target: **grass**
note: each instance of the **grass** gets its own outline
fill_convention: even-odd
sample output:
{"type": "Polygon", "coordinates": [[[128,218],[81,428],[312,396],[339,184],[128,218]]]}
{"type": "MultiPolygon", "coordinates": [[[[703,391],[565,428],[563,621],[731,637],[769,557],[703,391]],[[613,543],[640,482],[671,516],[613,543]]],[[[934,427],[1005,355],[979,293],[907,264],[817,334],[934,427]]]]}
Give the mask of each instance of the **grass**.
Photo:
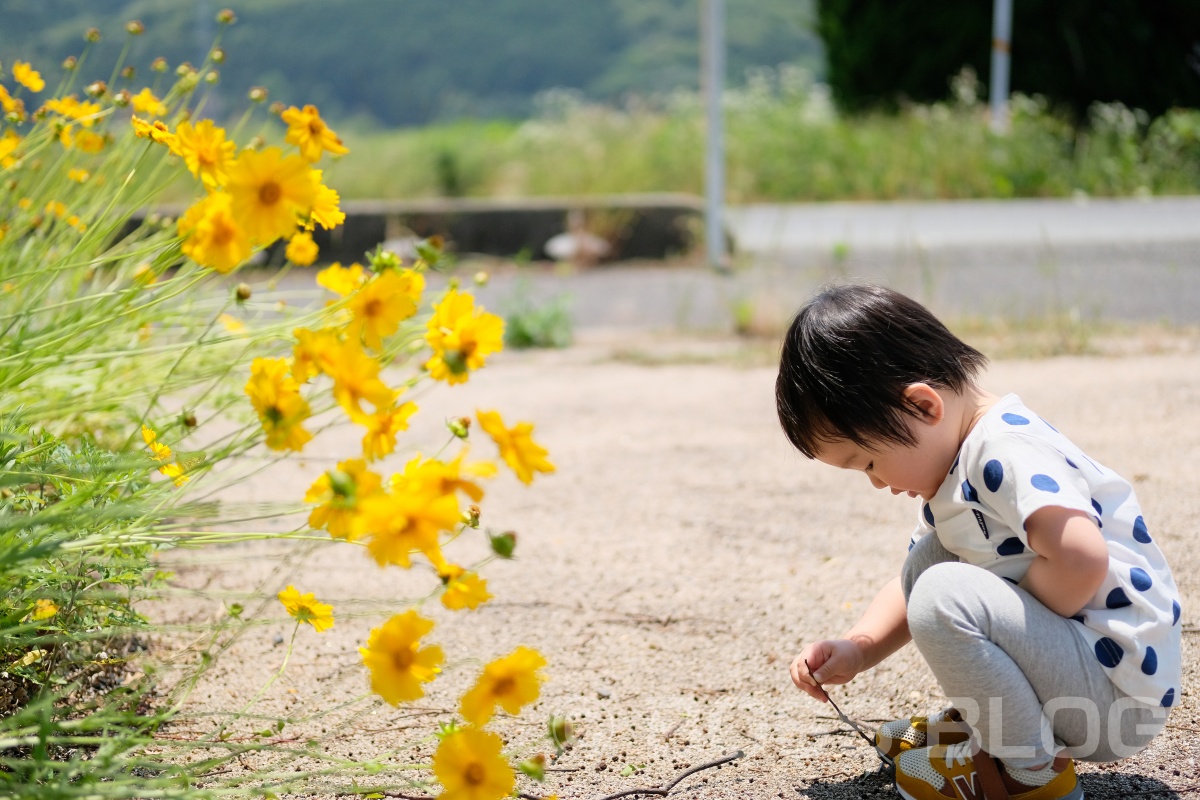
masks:
{"type": "MultiPolygon", "coordinates": [[[[1118,104],[1096,104],[1085,126],[1075,127],[1038,97],[1013,96],[1011,135],[992,134],[975,76],[965,73],[954,80],[954,102],[907,106],[898,114],[839,115],[821,87],[811,83],[803,71],[785,68],[758,74],[745,88],[726,93],[728,197],[731,202],[1050,197],[1084,193],[1097,196],[1195,193],[1200,190],[1200,111],[1174,110],[1155,120],[1118,104]]],[[[378,132],[341,131],[357,157],[329,166],[327,178],[346,198],[502,197],[678,191],[699,194],[703,189],[703,107],[697,94],[683,93],[629,104],[621,108],[592,105],[562,92],[545,97],[538,117],[522,122],[463,122],[418,129],[378,132]]]]}

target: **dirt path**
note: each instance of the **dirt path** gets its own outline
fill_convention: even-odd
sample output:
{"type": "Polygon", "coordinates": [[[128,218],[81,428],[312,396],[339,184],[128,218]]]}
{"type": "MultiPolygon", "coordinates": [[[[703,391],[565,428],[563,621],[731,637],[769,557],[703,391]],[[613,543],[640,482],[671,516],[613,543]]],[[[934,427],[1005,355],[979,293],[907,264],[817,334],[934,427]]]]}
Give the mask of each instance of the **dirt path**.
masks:
{"type": "MultiPolygon", "coordinates": [[[[419,712],[448,707],[479,669],[463,656],[494,657],[521,643],[539,648],[551,661],[541,702],[523,720],[499,726],[517,751],[530,753],[550,712],[573,717],[582,735],[537,793],[589,799],[631,787],[657,785],[682,769],[739,749],[747,756],[735,765],[705,772],[682,783],[676,793],[698,798],[891,796],[884,783],[870,774],[876,758],[821,706],[792,688],[785,669],[803,641],[842,631],[903,561],[915,501],[872,490],[864,477],[815,465],[789,449],[774,419],[771,366],[740,367],[726,344],[640,343],[634,358],[613,359],[613,345],[595,343],[560,352],[506,354],[467,385],[429,394],[409,440],[427,453],[440,445],[442,417],[495,407],[509,419],[533,420],[560,471],[527,489],[506,475],[492,485],[484,504],[484,524],[519,531],[518,561],[491,563],[484,572],[497,599],[476,612],[450,615],[428,604],[451,667],[414,710],[375,705],[347,724],[345,711],[306,723],[311,736],[324,727],[330,751],[362,758],[391,750],[431,732],[433,718],[419,712]],[[620,776],[625,765],[644,765],[642,774],[620,776]]],[[[1013,391],[1104,463],[1133,478],[1155,535],[1170,558],[1183,595],[1186,685],[1170,729],[1145,752],[1112,768],[1084,764],[1080,769],[1089,797],[1126,797],[1132,792],[1200,785],[1200,706],[1196,702],[1200,608],[1200,495],[1194,488],[1192,462],[1200,452],[1200,355],[1121,357],[995,363],[984,384],[995,391],[1013,391]]],[[[288,672],[262,700],[262,711],[297,717],[362,696],[367,682],[356,649],[402,598],[418,596],[431,586],[431,575],[378,570],[354,546],[324,548],[283,579],[332,602],[340,613],[336,628],[320,636],[302,630],[288,672]]],[[[912,645],[834,694],[849,714],[869,721],[933,710],[942,698],[912,645]]],[[[276,620],[245,636],[193,695],[197,711],[239,706],[280,661],[285,620],[268,605],[276,620]]],[[[297,499],[315,475],[354,450],[353,432],[343,428],[319,437],[305,452],[305,462],[277,468],[241,488],[244,497],[297,499]]],[[[181,569],[181,581],[237,593],[252,589],[275,568],[265,548],[239,547],[181,569]]],[[[484,551],[480,539],[467,537],[451,553],[465,564],[484,551]]],[[[214,609],[199,603],[174,612],[200,622],[214,609]]],[[[479,441],[477,455],[492,455],[479,441]]]]}

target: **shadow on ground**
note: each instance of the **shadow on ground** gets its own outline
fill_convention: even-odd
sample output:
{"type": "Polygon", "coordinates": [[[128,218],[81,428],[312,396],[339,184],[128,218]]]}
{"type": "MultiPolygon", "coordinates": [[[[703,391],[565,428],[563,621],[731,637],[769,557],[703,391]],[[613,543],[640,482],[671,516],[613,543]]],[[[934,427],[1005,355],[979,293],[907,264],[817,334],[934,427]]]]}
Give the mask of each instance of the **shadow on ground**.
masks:
{"type": "MultiPolygon", "coordinates": [[[[1196,793],[1198,786],[1173,788],[1157,779],[1135,774],[1084,774],[1079,776],[1079,782],[1089,800],[1122,800],[1126,798],[1135,797],[1151,800],[1182,797],[1196,793]]],[[[853,778],[837,781],[818,781],[804,788],[798,787],[799,796],[815,800],[849,800],[854,797],[869,800],[899,797],[890,778],[882,772],[860,774],[853,778]]]]}

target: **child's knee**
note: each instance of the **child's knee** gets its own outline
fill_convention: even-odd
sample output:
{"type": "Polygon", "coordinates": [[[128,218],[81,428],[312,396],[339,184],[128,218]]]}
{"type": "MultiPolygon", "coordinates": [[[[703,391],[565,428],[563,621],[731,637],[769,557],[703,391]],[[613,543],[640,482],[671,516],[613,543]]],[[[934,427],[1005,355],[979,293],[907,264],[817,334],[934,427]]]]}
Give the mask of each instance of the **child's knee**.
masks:
{"type": "Polygon", "coordinates": [[[908,597],[907,616],[910,631],[919,648],[926,642],[939,638],[954,630],[978,627],[977,615],[985,610],[977,587],[986,571],[976,566],[960,562],[944,562],[927,567],[915,581],[908,597]]]}

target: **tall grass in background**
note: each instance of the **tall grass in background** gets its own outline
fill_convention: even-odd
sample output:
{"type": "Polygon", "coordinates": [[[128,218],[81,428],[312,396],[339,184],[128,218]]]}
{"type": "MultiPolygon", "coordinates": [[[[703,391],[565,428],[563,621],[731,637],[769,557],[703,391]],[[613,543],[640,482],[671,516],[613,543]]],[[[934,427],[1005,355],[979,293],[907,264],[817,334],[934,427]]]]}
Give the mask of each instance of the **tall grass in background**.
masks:
{"type": "MultiPolygon", "coordinates": [[[[1099,196],[1200,192],[1200,110],[1174,110],[1155,120],[1118,104],[1097,104],[1080,127],[1051,110],[1042,97],[1013,96],[1011,133],[1002,137],[991,133],[977,79],[968,71],[953,80],[953,101],[929,105],[910,104],[896,114],[839,115],[825,91],[800,70],[786,67],[753,75],[744,88],[726,93],[728,188],[730,202],[1039,197],[1067,196],[1079,192],[1099,196]]],[[[463,122],[412,130],[349,134],[346,140],[367,158],[341,163],[329,170],[346,197],[360,198],[475,197],[598,194],[628,192],[703,192],[703,107],[697,94],[685,93],[629,103],[620,108],[591,104],[566,91],[544,96],[538,116],[523,123],[463,122]]]]}
{"type": "MultiPolygon", "coordinates": [[[[372,631],[361,652],[372,691],[337,708],[340,713],[414,701],[440,672],[442,649],[421,641],[435,625],[417,612],[423,602],[438,602],[452,610],[476,607],[492,598],[478,569],[490,559],[512,557],[516,536],[480,530],[478,506],[460,507],[460,495],[478,503],[497,466],[488,460],[464,463],[470,419],[450,419],[444,457],[414,458],[395,476],[374,472],[418,408],[404,393],[426,380],[462,383],[501,347],[502,324],[455,284],[430,302],[424,296],[424,274],[441,259],[434,243],[421,243],[414,264],[379,250],[362,264],[334,265],[317,276],[323,289],[289,296],[230,277],[254,254],[287,237],[286,264],[310,264],[318,255],[307,230],[339,225],[338,199],[314,165],[324,154],[346,151],[313,107],[281,109],[287,132],[248,113],[228,132],[204,120],[205,87],[216,82],[223,52],[215,47],[201,67],[159,65],[146,83],[119,64],[92,66],[85,54],[46,74],[4,54],[0,86],[0,559],[0,796],[16,798],[126,798],[264,796],[296,790],[353,793],[443,785],[448,797],[498,798],[511,794],[515,772],[499,736],[485,729],[498,704],[513,714],[537,697],[543,658],[525,647],[487,664],[456,710],[415,736],[440,742],[432,763],[407,756],[386,772],[381,761],[333,756],[320,733],[279,736],[288,722],[254,706],[286,668],[292,647],[242,708],[188,715],[188,693],[246,628],[286,614],[294,619],[292,640],[327,630],[341,612],[292,586],[269,586],[255,613],[235,602],[169,657],[157,651],[166,628],[146,613],[147,601],[169,595],[172,577],[155,567],[163,549],[196,548],[266,539],[352,542],[378,565],[431,567],[429,592],[372,631]],[[304,450],[318,423],[340,413],[367,431],[338,464],[283,504],[216,502],[251,454],[261,464],[304,450]],[[178,220],[133,217],[183,185],[197,202],[178,220]],[[308,522],[285,533],[246,532],[245,524],[308,510],[308,522]],[[452,541],[472,539],[485,556],[461,567],[450,560],[452,541]]],[[[554,469],[524,422],[509,428],[496,411],[478,411],[478,425],[523,482],[554,469]]],[[[128,23],[127,36],[141,35],[141,23],[128,23]]],[[[561,744],[568,728],[551,725],[561,744]]]]}

